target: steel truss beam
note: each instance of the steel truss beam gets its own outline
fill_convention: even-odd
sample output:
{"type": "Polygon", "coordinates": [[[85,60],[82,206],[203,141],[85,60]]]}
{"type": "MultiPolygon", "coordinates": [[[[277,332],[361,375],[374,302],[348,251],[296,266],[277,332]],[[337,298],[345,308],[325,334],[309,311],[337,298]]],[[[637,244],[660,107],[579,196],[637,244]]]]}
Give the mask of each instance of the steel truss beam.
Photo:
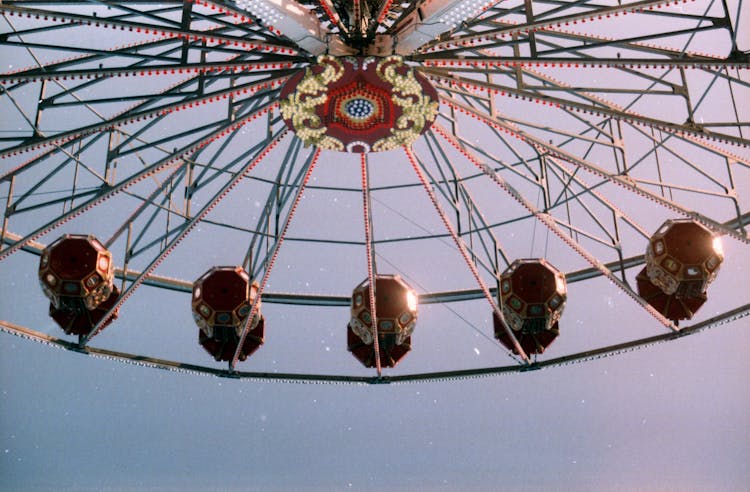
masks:
{"type": "Polygon", "coordinates": [[[466,379],[532,371],[591,361],[648,347],[698,333],[747,317],[750,313],[750,304],[746,304],[703,321],[683,328],[678,332],[658,335],[563,356],[534,362],[527,365],[500,366],[462,370],[407,374],[392,376],[352,376],[332,374],[313,374],[270,372],[258,372],[226,370],[111,350],[87,346],[82,348],[77,344],[0,319],[0,331],[38,342],[53,347],[60,348],[87,355],[146,367],[171,371],[229,378],[300,383],[359,384],[394,384],[466,379]]]}
{"type": "MultiPolygon", "coordinates": [[[[640,200],[649,199],[747,243],[750,215],[743,180],[750,166],[744,147],[750,146],[744,101],[750,87],[746,76],[750,59],[737,49],[736,22],[723,4],[723,14],[656,10],[663,2],[650,0],[610,6],[594,1],[512,0],[499,4],[426,45],[407,58],[436,83],[443,101],[435,134],[429,132],[411,154],[450,220],[471,264],[493,278],[514,258],[498,241],[501,228],[539,218],[578,248],[597,247],[597,267],[566,272],[569,283],[613,273],[630,294],[625,271],[644,263],[633,244],[649,236],[647,228],[611,199],[606,187],[613,184],[640,200]],[[491,212],[471,190],[486,174],[539,194],[539,207],[507,218],[491,212]],[[638,18],[669,19],[673,26],[660,32],[624,33],[608,38],[567,26],[624,14],[638,18]],[[729,34],[731,49],[725,53],[698,53],[687,49],[647,44],[684,35],[692,40],[721,30],[729,34]],[[563,122],[553,126],[504,108],[511,99],[535,109],[554,108],[563,122]],[[714,215],[700,213],[685,196],[693,196],[733,208],[734,219],[721,224],[714,215]],[[481,172],[461,170],[443,136],[474,158],[489,163],[481,172]],[[657,114],[637,109],[649,100],[674,101],[685,113],[657,114]],[[727,104],[725,114],[701,122],[701,111],[719,97],[727,104]],[[480,123],[492,149],[465,132],[470,118],[480,123]],[[579,82],[590,74],[613,78],[607,85],[579,82]],[[683,182],[681,173],[691,174],[694,183],[683,182]]],[[[189,293],[192,282],[154,275],[155,269],[197,222],[239,233],[247,243],[242,265],[255,277],[268,274],[282,241],[363,246],[439,239],[446,240],[452,233],[346,240],[341,238],[285,237],[286,228],[309,175],[299,138],[275,153],[279,167],[263,176],[246,176],[243,169],[283,132],[283,123],[274,106],[285,78],[311,62],[310,53],[228,1],[71,2],[32,0],[0,2],[7,25],[0,26],[0,47],[31,61],[30,67],[0,75],[0,100],[21,131],[0,136],[0,155],[13,164],[0,170],[0,197],[5,204],[0,242],[0,260],[18,249],[39,253],[41,235],[117,195],[130,201],[129,217],[117,225],[106,245],[125,246],[117,277],[123,281],[124,300],[141,284],[189,293]],[[212,220],[206,214],[236,182],[265,184],[261,211],[253,225],[225,218],[212,220]],[[67,46],[54,42],[56,32],[88,32],[96,28],[131,33],[139,42],[126,46],[67,46]],[[231,154],[230,144],[242,138],[241,125],[259,118],[250,145],[242,152],[231,154]],[[69,111],[81,120],[58,128],[49,126],[56,114],[69,111]],[[160,132],[193,110],[199,116],[189,125],[160,132]],[[102,88],[136,79],[132,92],[112,93],[102,88]],[[53,214],[56,219],[47,222],[34,218],[36,212],[53,214]],[[48,60],[50,51],[75,58],[48,60]],[[39,151],[22,162],[22,153],[39,151]],[[59,8],[78,5],[65,14],[59,8]]],[[[383,4],[369,15],[364,1],[354,2],[354,23],[344,22],[329,0],[306,2],[325,14],[341,39],[366,43],[382,33],[397,41],[399,29],[414,21],[423,3],[383,4]]],[[[354,382],[427,380],[520,371],[516,366],[377,378],[313,375],[280,375],[281,379],[354,382]]],[[[66,348],[169,368],[234,377],[262,377],[256,373],[223,371],[73,345],[66,348]]],[[[262,302],[292,305],[349,306],[349,296],[262,292],[262,302]]],[[[684,327],[678,335],[669,334],[532,364],[531,369],[566,363],[673,338],[693,331],[684,327]]],[[[419,297],[422,304],[458,302],[498,295],[493,288],[425,292],[419,297]]],[[[421,183],[405,180],[398,184],[367,188],[372,200],[382,191],[414,192],[421,183]]],[[[326,189],[343,193],[362,193],[361,188],[310,184],[306,189],[326,189]]],[[[3,330],[40,340],[39,334],[5,323],[3,330]]],[[[720,315],[714,323],[746,314],[746,307],[720,315]]],[[[54,337],[40,336],[62,347],[54,337]]]]}

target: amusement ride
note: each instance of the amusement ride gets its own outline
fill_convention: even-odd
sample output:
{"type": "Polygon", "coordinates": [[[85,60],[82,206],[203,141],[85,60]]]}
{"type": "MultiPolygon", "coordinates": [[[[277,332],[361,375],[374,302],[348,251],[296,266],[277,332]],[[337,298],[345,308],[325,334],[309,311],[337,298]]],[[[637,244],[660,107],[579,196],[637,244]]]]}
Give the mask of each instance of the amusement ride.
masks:
{"type": "Polygon", "coordinates": [[[158,368],[236,378],[333,383],[386,383],[474,377],[533,370],[590,360],[673,340],[749,315],[749,295],[712,295],[711,282],[743,275],[726,266],[748,257],[750,210],[750,25],[741,2],[706,0],[417,0],[271,0],[91,1],[7,0],[0,2],[0,115],[0,195],[3,205],[0,252],[1,331],[75,352],[158,368]],[[299,313],[323,307],[338,312],[335,333],[351,364],[331,373],[315,368],[292,372],[254,365],[254,360],[277,339],[310,327],[305,313],[278,321],[284,308],[299,313]],[[108,332],[129,329],[126,313],[169,291],[185,301],[158,307],[167,322],[174,311],[189,313],[194,322],[180,326],[173,344],[199,344],[203,360],[175,360],[153,349],[138,354],[107,345],[108,332]],[[441,353],[438,369],[402,372],[396,365],[431,346],[431,323],[443,322],[494,345],[497,363],[479,366],[441,353]],[[591,319],[570,319],[571,307],[602,303],[601,288],[621,297],[647,336],[623,323],[615,343],[595,333],[617,322],[591,307],[591,319]],[[48,313],[46,329],[14,318],[17,308],[48,313]],[[38,269],[18,278],[6,264],[32,257],[38,269]],[[442,306],[445,314],[424,316],[421,309],[442,306]],[[46,301],[25,302],[32,288],[46,301]],[[552,352],[567,337],[581,341],[552,352]],[[740,258],[724,254],[729,241],[740,258]]]}

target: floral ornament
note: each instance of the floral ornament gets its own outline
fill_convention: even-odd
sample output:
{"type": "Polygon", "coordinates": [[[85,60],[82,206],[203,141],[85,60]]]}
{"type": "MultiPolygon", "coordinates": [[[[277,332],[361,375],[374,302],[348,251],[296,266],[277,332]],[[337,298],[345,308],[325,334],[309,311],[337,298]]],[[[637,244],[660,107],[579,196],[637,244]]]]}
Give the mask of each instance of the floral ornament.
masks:
{"type": "Polygon", "coordinates": [[[418,74],[398,56],[380,57],[336,57],[321,55],[315,64],[291,77],[281,91],[281,112],[288,126],[308,145],[313,145],[323,149],[359,153],[390,150],[404,145],[409,145],[427,130],[436,117],[438,108],[437,93],[425,78],[418,74]]]}
{"type": "Polygon", "coordinates": [[[435,98],[431,98],[423,92],[422,86],[415,76],[413,69],[409,67],[402,75],[399,69],[405,66],[401,57],[393,55],[384,59],[378,64],[377,71],[379,77],[393,86],[393,93],[392,98],[395,104],[402,108],[402,114],[396,121],[392,135],[375,143],[372,147],[374,151],[386,150],[405,145],[409,145],[425,131],[436,118],[438,104],[435,98]]]}
{"type": "Polygon", "coordinates": [[[305,69],[304,76],[297,85],[295,90],[282,100],[280,105],[283,118],[287,121],[288,126],[301,138],[306,145],[314,145],[331,150],[343,150],[343,145],[339,140],[329,138],[326,134],[327,129],[319,115],[315,111],[318,106],[325,103],[328,98],[327,92],[329,85],[340,79],[344,71],[343,65],[335,57],[323,56],[318,58],[318,64],[305,69]]]}

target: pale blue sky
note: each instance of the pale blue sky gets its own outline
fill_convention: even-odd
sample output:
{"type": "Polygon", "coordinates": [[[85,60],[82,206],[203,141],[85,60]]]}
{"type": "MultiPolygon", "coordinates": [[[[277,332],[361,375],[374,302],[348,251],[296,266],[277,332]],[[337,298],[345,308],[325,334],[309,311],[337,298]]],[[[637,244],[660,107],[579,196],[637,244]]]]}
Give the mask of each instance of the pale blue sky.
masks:
{"type": "MultiPolygon", "coordinates": [[[[750,356],[750,316],[737,321],[671,342],[608,358],[541,371],[471,380],[372,386],[274,383],[223,379],[160,371],[58,350],[0,332],[0,491],[345,491],[699,491],[738,492],[750,490],[750,356]]],[[[421,188],[407,187],[378,190],[372,198],[379,271],[400,274],[420,293],[477,287],[449,238],[388,242],[384,240],[445,232],[421,188]]],[[[347,308],[283,306],[265,303],[266,343],[240,370],[371,375],[346,350],[347,308]]],[[[411,351],[392,374],[497,366],[514,362],[492,338],[490,310],[484,299],[451,305],[421,305],[411,351]]],[[[218,367],[198,345],[187,294],[141,286],[122,308],[119,319],[91,342],[93,346],[218,367]]],[[[662,333],[664,328],[621,291],[601,277],[569,285],[569,301],[560,323],[561,335],[543,357],[553,357],[662,333]]],[[[288,235],[293,238],[363,240],[358,157],[324,152],[303,200],[288,235]],[[333,192],[324,186],[348,187],[352,192],[333,192]]],[[[271,292],[346,295],[367,275],[363,246],[287,240],[282,248],[268,288],[271,292]]],[[[48,303],[37,284],[37,257],[20,251],[0,263],[0,318],[57,336],[65,336],[47,316],[48,303]]],[[[171,254],[155,273],[191,281],[213,265],[240,264],[247,248],[247,235],[203,223],[171,254]]],[[[566,273],[590,266],[531,219],[494,228],[510,258],[544,256],[566,273]]],[[[750,258],[747,245],[725,237],[726,260],[697,319],[704,319],[749,302],[750,258]]],[[[122,193],[40,239],[47,244],[64,232],[90,233],[106,239],[140,202],[122,193]]],[[[660,155],[665,180],[710,189],[725,179],[725,159],[674,139],[668,144],[700,161],[705,176],[690,172],[665,150],[660,155]]],[[[212,212],[211,219],[253,228],[269,186],[246,179],[212,212]]],[[[675,213],[608,182],[595,188],[650,232],[675,213]]],[[[515,117],[576,132],[587,128],[580,120],[552,108],[504,97],[501,110],[515,117]]],[[[492,224],[527,213],[490,181],[471,180],[468,185],[492,224]]],[[[416,183],[403,154],[396,151],[371,158],[373,187],[416,183]]],[[[155,140],[226,112],[220,103],[172,115],[143,135],[155,140]]],[[[198,160],[206,162],[217,153],[217,167],[242,152],[266,130],[262,121],[247,125],[226,149],[209,148],[198,160]]],[[[731,202],[678,191],[669,196],[722,222],[736,213],[731,202]]],[[[462,119],[461,128],[477,145],[489,145],[502,161],[515,162],[516,156],[485,128],[462,119]]],[[[87,98],[152,88],[116,78],[90,86],[87,98]]],[[[540,194],[519,165],[503,174],[531,203],[540,204],[540,194]]],[[[2,131],[12,132],[26,123],[5,97],[0,100],[2,131]]],[[[634,229],[621,228],[625,257],[644,253],[646,242],[634,229]]],[[[59,154],[17,180],[18,190],[28,189],[62,158],[59,154]]],[[[13,232],[24,233],[47,220],[47,209],[11,220],[13,232]]],[[[682,106],[667,97],[645,97],[635,109],[669,112],[682,106]]],[[[253,177],[275,179],[282,155],[277,149],[253,171],[253,177]]],[[[0,53],[1,72],[33,63],[25,50],[0,53]]],[[[629,158],[649,151],[651,142],[626,125],[629,158]]],[[[590,70],[586,83],[606,85],[633,82],[623,75],[590,70]]],[[[140,159],[128,154],[118,162],[118,180],[143,168],[140,159]]],[[[37,104],[37,86],[15,92],[19,108],[27,110],[37,104]]],[[[596,145],[587,158],[613,170],[609,146],[596,145]]],[[[616,259],[613,248],[582,240],[602,262],[616,259]]],[[[101,39],[107,46],[135,40],[127,34],[107,30],[101,39]]],[[[735,186],[750,190],[750,169],[737,165],[735,186]]],[[[654,178],[649,154],[632,174],[645,180],[654,178]]],[[[70,185],[62,173],[39,191],[51,194],[70,185]]],[[[477,170],[451,150],[455,168],[466,176],[477,170]]],[[[571,201],[576,225],[599,231],[571,201]]],[[[708,98],[698,114],[709,116],[725,103],[708,98]]],[[[43,123],[78,126],[81,122],[45,114],[43,123]]],[[[103,147],[83,152],[82,160],[96,167],[103,147]]],[[[143,195],[151,192],[153,180],[144,180],[127,191],[143,195]]],[[[138,270],[150,261],[152,250],[134,259],[129,267],[138,270]]],[[[0,162],[1,173],[21,163],[26,155],[0,162]]],[[[746,88],[736,87],[742,113],[747,112],[746,88]]],[[[150,148],[140,154],[150,163],[163,156],[150,148]]],[[[695,87],[707,81],[706,73],[691,71],[695,87]]],[[[531,156],[529,146],[511,138],[516,151],[531,156]]],[[[123,257],[124,238],[113,244],[115,259],[123,257]]],[[[76,28],[54,31],[74,43],[76,28]]],[[[564,148],[583,154],[588,143],[576,142],[564,148]]],[[[566,137],[535,129],[538,136],[563,141],[566,137]]],[[[111,113],[124,108],[125,102],[100,106],[111,113]]],[[[592,184],[600,178],[582,170],[578,176],[592,184]]],[[[170,77],[145,81],[155,86],[174,82],[170,77]]],[[[557,69],[558,75],[579,80],[579,73],[557,69]]],[[[731,147],[731,151],[749,159],[748,148],[731,147]]],[[[195,197],[197,209],[214,183],[195,197]]],[[[589,203],[603,218],[607,213],[592,199],[589,203]]],[[[710,96],[727,93],[720,81],[710,96]]],[[[0,200],[4,201],[7,185],[0,182],[0,200]]],[[[99,183],[83,172],[83,184],[99,183]]],[[[632,95],[613,94],[619,103],[632,95]]],[[[76,117],[94,118],[83,109],[76,117]]],[[[632,285],[637,269],[627,272],[632,285]]],[[[426,156],[423,140],[416,149],[426,156]]],[[[44,53],[42,61],[60,56],[44,53]]]]}

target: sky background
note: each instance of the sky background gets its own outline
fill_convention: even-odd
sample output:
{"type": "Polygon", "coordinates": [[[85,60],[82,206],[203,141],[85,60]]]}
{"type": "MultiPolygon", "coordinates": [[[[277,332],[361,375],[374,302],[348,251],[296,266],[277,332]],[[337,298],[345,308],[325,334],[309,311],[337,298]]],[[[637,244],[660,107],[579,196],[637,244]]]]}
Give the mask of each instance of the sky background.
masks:
{"type": "MultiPolygon", "coordinates": [[[[312,385],[227,380],[147,369],[49,348],[3,333],[0,348],[0,389],[3,395],[0,422],[0,482],[3,490],[369,490],[690,490],[743,491],[750,482],[750,430],[747,346],[750,341],[748,317],[699,334],[615,357],[543,371],[462,381],[376,386],[312,385]]],[[[315,309],[305,312],[265,305],[269,326],[268,343],[243,368],[311,370],[329,367],[355,374],[359,369],[344,347],[345,310],[315,309]],[[312,333],[295,344],[289,334],[298,330],[312,333]]],[[[93,345],[129,349],[128,342],[146,344],[139,353],[163,353],[173,344],[186,360],[211,365],[205,354],[178,333],[194,335],[185,294],[143,290],[142,298],[154,298],[175,320],[173,332],[162,339],[159,331],[171,329],[150,320],[159,307],[140,300],[140,309],[128,309],[117,323],[126,328],[106,331],[93,345]]],[[[445,353],[434,339],[447,329],[458,348],[472,331],[424,315],[414,335],[414,349],[399,367],[399,373],[426,366],[450,367],[464,363],[467,353],[445,353]]],[[[597,323],[600,330],[628,335],[637,312],[632,301],[616,299],[613,305],[593,293],[590,307],[571,302],[563,319],[560,347],[575,334],[575,325],[597,323]]],[[[15,277],[15,286],[31,289],[33,301],[11,305],[2,296],[2,314],[58,334],[45,315],[45,300],[36,289],[36,256],[16,255],[3,264],[3,278],[15,277]]],[[[506,364],[509,360],[497,349],[486,362],[478,357],[468,365],[506,364]]],[[[746,299],[742,282],[746,266],[730,281],[746,299]]],[[[727,258],[742,255],[742,248],[726,241],[727,258]]],[[[480,337],[472,342],[486,356],[492,345],[480,337]]],[[[728,268],[722,278],[734,276],[728,268]]],[[[649,333],[660,332],[651,323],[649,333]]]]}
{"type": "Polygon", "coordinates": [[[687,490],[743,491],[750,482],[750,424],[747,410],[750,394],[746,383],[748,328],[746,320],[647,350],[583,364],[539,372],[467,381],[379,386],[305,385],[235,381],[162,372],[79,356],[3,335],[2,358],[1,472],[3,490],[383,490],[687,490]]]}
{"type": "MultiPolygon", "coordinates": [[[[0,332],[0,491],[336,491],[340,490],[467,491],[750,491],[750,357],[750,316],[689,337],[608,358],[541,371],[468,380],[384,385],[333,385],[229,380],[148,369],[50,348],[0,332]]],[[[345,349],[346,308],[284,306],[265,303],[266,343],[240,370],[371,375],[345,349]]],[[[421,305],[411,351],[391,374],[496,366],[513,362],[493,339],[489,307],[484,299],[445,305],[421,305]]],[[[218,367],[198,345],[187,294],[141,286],[123,308],[117,321],[91,342],[94,346],[218,367]]],[[[569,285],[569,301],[560,324],[561,334],[544,357],[552,357],[662,333],[664,328],[604,278],[569,285]]],[[[324,153],[288,234],[294,238],[339,238],[362,241],[358,157],[324,153]],[[353,189],[348,193],[324,189],[334,185],[353,189]]],[[[283,245],[268,291],[345,295],[365,277],[364,248],[289,240],[283,245]]],[[[379,272],[400,272],[419,293],[477,287],[454,246],[445,238],[382,244],[377,247],[379,272]]],[[[47,301],[37,283],[37,256],[18,252],[0,263],[0,317],[56,336],[65,336],[47,316],[47,301]]],[[[213,265],[241,263],[248,237],[202,223],[155,272],[192,281],[213,265]]],[[[444,232],[430,202],[417,187],[374,192],[373,211],[376,237],[383,240],[444,232]]],[[[696,321],[749,302],[750,257],[747,245],[724,237],[725,262],[696,321]]],[[[534,221],[500,226],[496,232],[511,258],[544,256],[566,273],[589,266],[534,221]]],[[[89,233],[106,238],[139,202],[120,195],[40,239],[47,244],[64,232],[89,233]]],[[[211,213],[212,220],[254,225],[268,189],[261,183],[246,179],[211,213]]],[[[651,232],[672,212],[606,183],[596,188],[651,232]]],[[[372,158],[372,186],[412,184],[416,181],[402,155],[392,151],[372,158]]],[[[518,215],[520,207],[485,180],[469,183],[490,223],[518,215]]],[[[503,99],[503,111],[575,132],[585,125],[551,108],[503,99]]],[[[226,110],[209,104],[191,113],[180,113],[144,135],[152,140],[226,110]]],[[[733,215],[731,206],[676,191],[673,198],[723,222],[733,215]]],[[[706,185],[669,155],[661,154],[666,180],[706,185]]],[[[225,161],[243,151],[265,129],[259,124],[241,129],[242,140],[222,150],[225,161]]],[[[114,78],[90,87],[87,98],[142,88],[114,78]]],[[[696,153],[707,176],[721,176],[724,162],[709,153],[676,144],[677,149],[696,153]]],[[[275,178],[283,153],[277,150],[254,170],[254,177],[275,178]]],[[[625,256],[644,253],[646,240],[624,226],[625,256]]],[[[31,64],[26,53],[0,53],[3,71],[31,64]]],[[[498,142],[486,129],[464,120],[461,127],[478,142],[498,142]]],[[[720,81],[701,109],[707,117],[722,107],[720,81]]],[[[538,191],[510,172],[505,178],[538,205],[538,191]]],[[[14,223],[14,232],[22,233],[44,218],[44,210],[14,223]]],[[[665,97],[638,103],[667,112],[680,105],[665,97]]],[[[20,108],[33,107],[38,96],[32,89],[16,94],[20,108]]],[[[606,74],[586,81],[592,85],[636,82],[606,74]]],[[[737,165],[737,188],[750,190],[750,170],[737,165]]],[[[595,148],[588,158],[611,168],[610,152],[595,148]]],[[[121,177],[142,166],[133,156],[119,163],[121,177]]],[[[45,167],[18,178],[20,189],[44,175],[45,167]]],[[[613,250],[586,244],[603,261],[614,260],[613,250]]],[[[110,46],[133,39],[107,31],[102,39],[110,46]]],[[[469,163],[449,153],[464,176],[476,171],[469,163]]],[[[645,140],[632,131],[626,135],[634,154],[645,140]]],[[[146,194],[154,184],[147,180],[129,191],[146,194]]],[[[123,240],[114,242],[115,259],[122,256],[123,240]]],[[[63,177],[48,184],[50,190],[67,185],[63,177]]],[[[498,158],[507,159],[511,151],[498,144],[498,158]]],[[[648,179],[648,162],[634,171],[648,179]]],[[[140,269],[147,260],[136,257],[131,268],[140,269]]],[[[58,32],[75,41],[75,28],[58,32]]],[[[6,131],[17,120],[0,117],[6,131]]],[[[96,149],[82,158],[96,163],[96,149]]],[[[748,148],[731,149],[747,159],[748,148]]],[[[538,130],[545,139],[560,137],[538,130]]],[[[578,153],[585,144],[567,146],[578,153]]],[[[691,72],[700,83],[706,74],[691,72]]],[[[637,269],[627,272],[632,285],[637,269]]],[[[599,178],[581,173],[592,184],[599,178]]],[[[424,141],[416,149],[424,155],[424,141]]]]}

